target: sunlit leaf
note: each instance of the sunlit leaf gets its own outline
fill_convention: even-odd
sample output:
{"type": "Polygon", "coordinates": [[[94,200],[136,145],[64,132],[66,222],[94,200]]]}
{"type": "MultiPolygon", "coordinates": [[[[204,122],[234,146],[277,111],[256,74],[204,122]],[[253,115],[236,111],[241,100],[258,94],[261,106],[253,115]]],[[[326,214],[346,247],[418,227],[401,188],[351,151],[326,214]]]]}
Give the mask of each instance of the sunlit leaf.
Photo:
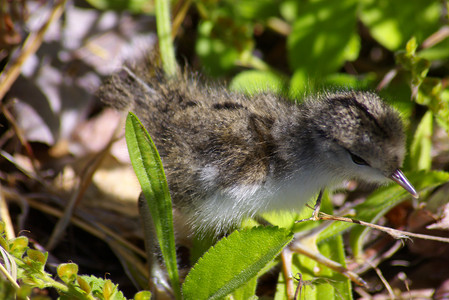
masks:
{"type": "Polygon", "coordinates": [[[126,122],[126,131],[125,135],[129,153],[134,170],[142,188],[154,225],[159,244],[173,288],[178,297],[180,298],[180,290],[179,277],[177,268],[176,249],[174,238],[173,220],[171,199],[161,160],[155,146],[146,130],[134,114],[129,113],[126,122]]]}
{"type": "Polygon", "coordinates": [[[385,47],[391,50],[396,50],[404,46],[409,39],[413,36],[417,37],[418,42],[421,42],[432,33],[436,31],[440,25],[438,20],[440,19],[442,10],[442,3],[437,0],[416,0],[412,2],[405,0],[364,0],[360,2],[361,8],[360,13],[360,17],[364,25],[368,27],[373,37],[381,44],[385,47]]]}
{"type": "Polygon", "coordinates": [[[432,162],[431,153],[432,142],[433,122],[433,115],[431,111],[427,111],[421,120],[416,130],[411,146],[410,150],[410,154],[411,170],[430,170],[432,162]]]}
{"type": "Polygon", "coordinates": [[[221,240],[214,246],[200,259],[187,276],[183,288],[183,292],[184,298],[188,300],[193,299],[197,300],[206,299],[219,299],[229,294],[256,276],[260,270],[278,255],[285,245],[290,242],[293,236],[291,232],[287,230],[274,227],[259,227],[246,230],[236,231],[221,240]]]}
{"type": "Polygon", "coordinates": [[[304,72],[313,77],[332,73],[338,70],[346,60],[354,60],[358,55],[360,46],[358,38],[356,34],[356,19],[357,1],[351,0],[345,0],[343,1],[315,1],[301,2],[298,15],[288,39],[288,48],[289,60],[291,68],[295,70],[304,70],[304,72]]]}

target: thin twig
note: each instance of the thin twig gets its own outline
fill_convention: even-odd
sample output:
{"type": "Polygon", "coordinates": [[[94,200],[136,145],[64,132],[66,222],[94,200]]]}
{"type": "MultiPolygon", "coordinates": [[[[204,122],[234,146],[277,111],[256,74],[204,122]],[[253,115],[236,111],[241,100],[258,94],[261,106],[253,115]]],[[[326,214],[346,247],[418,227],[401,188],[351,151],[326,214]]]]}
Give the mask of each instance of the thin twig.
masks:
{"type": "Polygon", "coordinates": [[[374,224],[367,222],[345,217],[342,217],[330,215],[320,212],[317,220],[325,220],[338,221],[357,224],[375,229],[386,233],[396,239],[413,238],[418,238],[428,240],[438,241],[440,242],[449,243],[449,238],[434,236],[409,232],[395,229],[379,225],[374,224]]]}
{"type": "Polygon", "coordinates": [[[2,220],[5,224],[5,230],[6,238],[9,239],[15,238],[15,235],[14,230],[9,212],[9,210],[4,197],[1,182],[0,184],[0,220],[2,220]]]}
{"type": "MultiPolygon", "coordinates": [[[[146,259],[146,254],[139,248],[125,240],[125,239],[102,224],[96,223],[96,222],[85,219],[85,214],[78,216],[72,216],[71,219],[72,224],[80,228],[98,238],[106,242],[110,239],[117,241],[117,242],[135,253],[141,257],[146,259]]],[[[46,204],[39,200],[34,200],[40,197],[23,196],[16,193],[15,192],[5,188],[4,190],[5,198],[16,200],[18,199],[26,201],[31,207],[39,210],[47,214],[60,218],[63,216],[63,212],[56,208],[46,204]]],[[[41,197],[45,197],[44,195],[41,197]]]]}
{"type": "Polygon", "coordinates": [[[394,292],[391,286],[385,278],[379,268],[373,265],[372,266],[377,275],[380,279],[388,292],[390,296],[390,299],[394,300],[395,298],[394,292]]]}
{"type": "Polygon", "coordinates": [[[192,3],[192,0],[186,0],[182,1],[178,1],[175,8],[174,12],[174,16],[172,24],[172,40],[174,40],[177,35],[179,28],[180,28],[183,21],[192,3]]]}
{"type": "Polygon", "coordinates": [[[57,244],[61,236],[64,232],[69,223],[75,207],[78,202],[83,198],[85,193],[87,189],[90,185],[94,174],[101,164],[109,151],[112,144],[116,141],[116,137],[120,134],[122,127],[122,120],[116,127],[112,137],[108,143],[92,160],[88,165],[80,177],[81,179],[73,196],[69,201],[67,205],[63,215],[55,226],[48,242],[46,248],[50,250],[54,248],[57,244]]]}
{"type": "Polygon", "coordinates": [[[5,71],[0,74],[0,102],[2,100],[13,84],[18,77],[20,73],[23,63],[33,54],[37,52],[43,41],[46,32],[50,26],[52,24],[58,19],[59,19],[63,12],[66,4],[66,0],[60,0],[55,4],[47,21],[37,32],[31,33],[27,38],[19,54],[16,59],[12,61],[6,66],[5,71]]]}
{"type": "Polygon", "coordinates": [[[445,25],[438,29],[438,31],[432,34],[423,41],[420,48],[424,49],[432,47],[449,37],[449,26],[445,25]]]}
{"type": "Polygon", "coordinates": [[[19,140],[21,144],[24,148],[29,158],[30,158],[31,164],[33,168],[33,171],[36,175],[38,169],[35,156],[31,146],[27,139],[26,138],[22,128],[18,125],[15,118],[7,108],[3,105],[1,105],[1,111],[5,117],[8,121],[19,140]]]}
{"type": "Polygon", "coordinates": [[[367,286],[367,283],[359,276],[355,273],[349,270],[341,264],[334,261],[311,249],[307,241],[301,241],[297,240],[290,244],[289,246],[292,251],[306,256],[327,267],[336,272],[341,274],[357,284],[361,286],[367,286]]]}
{"type": "MultiPolygon", "coordinates": [[[[285,248],[284,248],[281,254],[282,264],[282,271],[284,275],[286,291],[288,299],[292,299],[292,297],[294,293],[294,289],[292,273],[292,251],[287,247],[285,248]]],[[[296,295],[295,297],[293,299],[296,299],[296,295]]]]}

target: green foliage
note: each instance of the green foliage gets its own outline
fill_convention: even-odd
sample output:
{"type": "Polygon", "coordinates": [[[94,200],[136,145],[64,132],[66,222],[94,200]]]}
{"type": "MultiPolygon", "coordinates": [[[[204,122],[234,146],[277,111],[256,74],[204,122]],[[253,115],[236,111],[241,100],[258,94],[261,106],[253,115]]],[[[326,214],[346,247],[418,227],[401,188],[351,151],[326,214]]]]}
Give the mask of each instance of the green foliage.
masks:
{"type": "MultiPolygon", "coordinates": [[[[345,0],[341,1],[327,0],[248,0],[202,1],[198,0],[193,3],[199,15],[195,50],[204,70],[212,76],[230,76],[245,68],[230,80],[232,90],[253,94],[265,90],[301,98],[305,91],[332,87],[373,89],[388,71],[394,71],[395,77],[382,91],[401,112],[406,123],[410,144],[406,165],[407,177],[424,198],[433,189],[449,181],[449,173],[432,170],[432,138],[438,126],[449,132],[449,92],[446,81],[449,52],[449,39],[445,38],[431,45],[422,45],[430,35],[440,30],[447,21],[443,7],[446,1],[430,0],[345,0]],[[268,33],[285,41],[285,65],[282,70],[268,61],[269,53],[258,44],[261,34],[268,33]],[[349,75],[346,71],[363,58],[363,51],[380,49],[396,60],[392,64],[370,69],[356,68],[349,75]]],[[[310,212],[306,211],[302,214],[268,214],[264,217],[277,227],[254,228],[235,232],[210,248],[213,239],[195,244],[198,248],[193,250],[193,261],[197,262],[187,277],[183,289],[185,299],[221,298],[231,293],[233,299],[255,299],[257,279],[275,264],[274,258],[292,238],[292,232],[307,231],[316,227],[318,223],[308,222],[295,224],[296,220],[307,217],[310,212]]],[[[31,294],[31,288],[56,288],[63,299],[124,299],[117,286],[108,280],[78,274],[78,266],[72,263],[62,264],[57,268],[58,282],[44,270],[48,254],[28,248],[28,238],[20,237],[8,241],[3,233],[0,237],[2,264],[12,279],[0,281],[0,297],[8,299],[14,294],[23,298],[31,294]]],[[[159,155],[148,134],[134,115],[128,115],[126,136],[131,159],[152,215],[160,246],[175,295],[181,299],[174,239],[171,200],[159,155]]],[[[352,299],[350,281],[339,274],[302,255],[293,255],[292,272],[301,274],[302,296],[308,299],[352,299]]],[[[346,257],[342,236],[343,232],[349,232],[351,249],[356,257],[362,253],[365,238],[370,229],[348,223],[337,222],[331,224],[307,242],[310,247],[344,266],[346,257]]],[[[354,208],[356,219],[375,222],[394,206],[410,197],[396,184],[379,189],[354,208]]],[[[168,2],[159,0],[156,12],[162,60],[167,74],[175,74],[174,47],[171,35],[168,2]]],[[[140,0],[129,1],[87,0],[91,5],[100,9],[129,10],[135,13],[153,12],[152,2],[140,0]]],[[[280,273],[275,299],[286,299],[285,279],[280,273]]],[[[150,299],[150,292],[143,291],[135,295],[135,299],[150,299]]],[[[325,201],[323,210],[331,212],[329,201],[325,201]]],[[[1,233],[4,226],[0,221],[1,233]]]]}
{"type": "Polygon", "coordinates": [[[200,259],[187,276],[183,288],[183,294],[186,299],[220,299],[227,295],[250,280],[271,261],[275,258],[284,247],[292,240],[293,236],[291,232],[287,230],[274,227],[257,227],[240,231],[235,231],[227,237],[222,239],[214,246],[200,259]]]}
{"type": "MultiPolygon", "coordinates": [[[[92,276],[78,275],[78,266],[73,263],[60,264],[57,268],[57,274],[59,280],[55,280],[50,274],[45,271],[48,253],[28,248],[28,239],[24,236],[8,240],[5,237],[3,222],[0,221],[0,241],[1,239],[0,247],[2,259],[0,259],[0,270],[2,274],[0,277],[0,299],[25,299],[31,295],[33,288],[55,288],[60,295],[59,299],[64,300],[72,299],[89,300],[127,300],[118,289],[118,285],[113,284],[110,280],[103,279],[92,276]]],[[[150,299],[149,292],[143,291],[135,296],[135,300],[143,300],[150,299]]]]}
{"type": "Polygon", "coordinates": [[[126,122],[126,140],[130,157],[134,170],[142,188],[143,193],[153,221],[160,248],[166,264],[167,270],[176,296],[179,300],[181,297],[178,271],[176,257],[176,248],[174,238],[173,220],[171,200],[165,175],[159,155],[155,146],[146,130],[138,119],[134,114],[129,113],[126,122]]]}
{"type": "MultiPolygon", "coordinates": [[[[292,97],[301,96],[304,91],[311,91],[328,86],[348,87],[347,80],[334,80],[344,75],[349,81],[351,87],[373,87],[355,83],[341,70],[345,63],[357,60],[360,56],[361,38],[356,22],[361,21],[376,42],[392,51],[400,50],[413,35],[421,42],[443,25],[443,2],[435,0],[420,0],[411,2],[406,0],[391,1],[355,0],[334,1],[330,0],[320,1],[267,0],[261,1],[250,0],[240,1],[195,1],[200,17],[196,47],[196,54],[200,57],[204,70],[213,76],[229,75],[239,65],[259,70],[256,77],[249,76],[237,77],[238,86],[249,87],[250,93],[266,72],[270,87],[277,82],[282,86],[273,89],[285,91],[285,80],[272,79],[276,71],[261,59],[253,55],[262,49],[257,49],[257,31],[272,31],[287,39],[286,53],[290,70],[292,74],[289,87],[292,97]]],[[[449,57],[448,42],[444,42],[436,53],[428,49],[422,53],[438,58],[449,57]]],[[[382,78],[374,78],[373,74],[359,74],[355,80],[364,80],[368,75],[371,85],[382,78]]],[[[426,86],[432,90],[432,81],[426,78],[426,86]]]]}
{"type": "MultiPolygon", "coordinates": [[[[357,2],[353,0],[346,0],[344,1],[322,1],[298,2],[298,13],[292,26],[292,31],[288,38],[288,50],[290,67],[294,70],[294,75],[297,79],[298,73],[301,74],[300,78],[311,76],[316,78],[337,72],[346,60],[353,60],[357,58],[360,47],[360,43],[356,31],[356,18],[357,2]]],[[[295,87],[300,90],[306,89],[302,86],[308,83],[304,81],[295,83],[295,87]]]]}
{"type": "Polygon", "coordinates": [[[231,90],[240,92],[248,94],[254,94],[259,93],[264,91],[278,93],[276,94],[281,94],[285,91],[286,87],[286,79],[279,74],[272,72],[268,72],[256,70],[248,70],[240,73],[234,77],[229,87],[231,90]]]}
{"type": "MultiPolygon", "coordinates": [[[[92,296],[96,299],[105,300],[126,300],[122,293],[118,289],[118,285],[113,284],[110,280],[98,278],[93,276],[87,276],[83,275],[81,276],[77,276],[76,282],[81,288],[85,288],[82,290],[92,296]]],[[[61,299],[65,299],[62,296],[61,299]]],[[[71,299],[68,296],[67,299],[71,299]]],[[[59,274],[59,267],[58,272],[59,274]]]]}
{"type": "Polygon", "coordinates": [[[216,76],[229,72],[240,61],[244,61],[245,56],[249,56],[254,47],[254,42],[252,38],[253,24],[240,16],[234,14],[234,6],[225,1],[224,3],[217,2],[205,3],[198,1],[197,4],[199,11],[203,17],[198,28],[198,38],[196,42],[196,51],[206,69],[211,75],[216,76]]]}
{"type": "Polygon", "coordinates": [[[410,78],[409,84],[412,91],[412,98],[419,104],[427,107],[432,114],[425,117],[431,118],[435,117],[439,125],[449,132],[449,90],[442,87],[446,86],[441,78],[427,76],[432,63],[432,62],[427,59],[420,56],[418,50],[418,45],[416,40],[413,36],[407,43],[405,50],[398,51],[396,54],[397,63],[405,70],[410,78]]]}
{"type": "Polygon", "coordinates": [[[431,34],[437,30],[440,25],[438,21],[441,16],[442,9],[442,5],[441,1],[435,0],[418,0],[411,2],[407,0],[397,0],[393,1],[385,0],[360,0],[361,11],[360,17],[364,25],[368,27],[373,37],[381,44],[385,47],[391,50],[400,50],[412,36],[416,36],[421,42],[431,34]]]}
{"type": "MultiPolygon", "coordinates": [[[[293,278],[297,281],[295,286],[301,290],[301,299],[352,299],[351,281],[339,273],[320,264],[314,259],[298,253],[293,253],[291,266],[293,278]]],[[[344,267],[346,264],[346,259],[343,240],[341,234],[337,233],[324,239],[321,238],[323,230],[320,233],[300,240],[301,243],[312,252],[319,253],[336,262],[344,267]]],[[[276,291],[275,300],[288,300],[286,289],[284,274],[279,274],[279,278],[276,291]]],[[[293,225],[294,232],[308,232],[320,224],[316,222],[304,222],[299,224],[300,226],[293,225]]],[[[330,214],[332,213],[332,205],[326,192],[322,200],[321,210],[330,214]]],[[[310,210],[305,214],[293,217],[289,222],[290,227],[297,220],[310,216],[310,210]]],[[[278,215],[274,215],[269,220],[275,224],[287,222],[278,215]]]]}

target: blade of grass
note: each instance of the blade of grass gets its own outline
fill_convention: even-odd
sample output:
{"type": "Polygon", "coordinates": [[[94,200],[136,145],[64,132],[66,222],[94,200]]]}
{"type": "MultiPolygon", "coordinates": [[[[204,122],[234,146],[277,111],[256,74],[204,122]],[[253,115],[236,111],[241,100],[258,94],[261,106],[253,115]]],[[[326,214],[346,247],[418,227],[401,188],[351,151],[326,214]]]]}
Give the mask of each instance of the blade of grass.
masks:
{"type": "Polygon", "coordinates": [[[131,161],[135,172],[140,184],[154,223],[154,227],[158,240],[159,244],[176,299],[181,299],[181,295],[177,265],[174,236],[172,208],[171,199],[161,160],[156,148],[148,133],[139,120],[133,113],[129,113],[126,122],[126,140],[131,161]]]}

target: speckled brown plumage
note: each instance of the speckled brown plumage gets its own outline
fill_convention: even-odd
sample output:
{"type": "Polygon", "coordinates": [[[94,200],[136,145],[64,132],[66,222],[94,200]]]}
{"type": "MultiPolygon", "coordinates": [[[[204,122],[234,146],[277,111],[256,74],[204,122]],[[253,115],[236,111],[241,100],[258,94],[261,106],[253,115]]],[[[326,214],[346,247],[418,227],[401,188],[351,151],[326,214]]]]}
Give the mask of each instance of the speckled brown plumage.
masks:
{"type": "Polygon", "coordinates": [[[400,167],[404,158],[405,139],[401,120],[397,112],[372,93],[351,91],[323,94],[295,103],[269,93],[262,93],[251,97],[227,91],[225,87],[203,84],[193,76],[183,75],[179,78],[167,79],[158,73],[143,69],[132,72],[126,68],[106,81],[99,93],[104,101],[119,109],[134,111],[150,133],[161,155],[174,204],[187,218],[194,229],[222,232],[239,223],[242,219],[268,210],[301,209],[308,200],[321,189],[350,178],[380,183],[386,182],[400,167]]]}

